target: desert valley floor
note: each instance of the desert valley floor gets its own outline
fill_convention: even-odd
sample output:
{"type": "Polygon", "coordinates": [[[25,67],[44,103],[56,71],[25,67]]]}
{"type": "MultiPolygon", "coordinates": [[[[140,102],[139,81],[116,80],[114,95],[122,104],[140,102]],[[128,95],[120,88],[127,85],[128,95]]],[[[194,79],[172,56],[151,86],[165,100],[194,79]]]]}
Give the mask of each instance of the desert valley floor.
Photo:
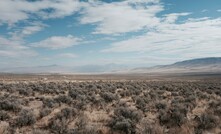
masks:
{"type": "Polygon", "coordinates": [[[137,75],[18,75],[2,74],[0,77],[0,134],[81,134],[178,134],[221,134],[221,76],[214,74],[210,75],[178,76],[159,76],[137,75]]]}

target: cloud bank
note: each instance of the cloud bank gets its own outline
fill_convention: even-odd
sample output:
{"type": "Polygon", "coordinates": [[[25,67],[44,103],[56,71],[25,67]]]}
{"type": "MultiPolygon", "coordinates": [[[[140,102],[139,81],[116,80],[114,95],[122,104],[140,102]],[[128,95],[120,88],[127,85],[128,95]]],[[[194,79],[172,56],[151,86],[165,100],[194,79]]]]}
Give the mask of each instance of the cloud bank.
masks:
{"type": "MultiPolygon", "coordinates": [[[[178,59],[186,59],[204,57],[221,56],[221,47],[219,43],[221,40],[221,17],[204,16],[197,17],[196,12],[184,11],[179,12],[167,9],[166,4],[159,0],[127,0],[111,2],[107,2],[94,0],[85,1],[75,0],[38,0],[34,1],[26,0],[0,0],[0,26],[5,28],[5,33],[0,34],[0,56],[8,57],[12,58],[38,56],[42,53],[36,49],[44,50],[50,53],[54,53],[60,57],[67,58],[79,58],[83,55],[76,55],[70,52],[63,52],[68,48],[73,48],[77,45],[84,45],[85,49],[89,43],[94,44],[103,40],[103,46],[94,50],[91,46],[89,51],[96,51],[95,57],[110,55],[115,58],[105,60],[115,62],[125,61],[129,63],[130,61],[134,63],[152,61],[149,59],[159,59],[169,61],[175,61],[178,59]],[[42,39],[29,39],[36,34],[44,31],[51,26],[49,22],[55,22],[59,20],[63,20],[67,17],[73,18],[73,25],[81,27],[83,31],[87,31],[87,35],[96,38],[89,39],[80,37],[81,31],[67,32],[61,33],[50,33],[42,39]],[[117,59],[115,55],[127,54],[117,59]],[[59,52],[57,50],[65,50],[59,52]],[[145,60],[137,60],[140,58],[145,60]],[[132,57],[128,55],[133,54],[132,57]],[[131,58],[136,60],[130,60],[131,58]]],[[[198,12],[202,13],[209,10],[205,9],[198,12]]],[[[59,27],[67,27],[61,23],[59,27]]],[[[219,14],[220,9],[214,11],[219,14]]]]}

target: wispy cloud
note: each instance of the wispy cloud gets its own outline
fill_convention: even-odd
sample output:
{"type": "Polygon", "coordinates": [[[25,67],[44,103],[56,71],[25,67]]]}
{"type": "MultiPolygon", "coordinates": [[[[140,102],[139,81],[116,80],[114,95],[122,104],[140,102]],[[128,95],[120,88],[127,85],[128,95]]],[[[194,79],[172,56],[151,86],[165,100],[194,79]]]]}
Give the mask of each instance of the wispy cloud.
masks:
{"type": "Polygon", "coordinates": [[[162,22],[158,25],[156,31],[149,32],[141,36],[134,37],[134,38],[118,42],[112,44],[110,48],[102,50],[102,52],[144,52],[150,54],[157,54],[161,56],[163,55],[168,56],[172,56],[176,55],[182,57],[182,55],[185,56],[196,54],[200,57],[208,56],[217,55],[217,53],[221,51],[221,47],[218,42],[221,42],[221,18],[213,19],[207,19],[191,19],[181,24],[162,22]]]}
{"type": "Polygon", "coordinates": [[[192,13],[172,13],[170,14],[166,14],[164,18],[163,17],[164,21],[164,22],[169,23],[175,23],[179,17],[183,16],[187,16],[191,14],[192,13]]]}
{"type": "Polygon", "coordinates": [[[28,56],[29,57],[36,56],[37,54],[37,53],[29,48],[30,47],[24,46],[24,42],[20,40],[16,40],[10,39],[3,37],[0,36],[0,56],[5,57],[17,58],[22,57],[28,56]]]}
{"type": "Polygon", "coordinates": [[[46,39],[39,42],[32,43],[31,46],[36,47],[46,48],[51,49],[59,49],[66,48],[70,47],[74,45],[78,45],[81,39],[75,37],[71,35],[67,35],[69,36],[56,36],[50,37],[46,39]]]}
{"type": "Polygon", "coordinates": [[[205,9],[201,11],[202,13],[210,11],[206,9],[205,9]]]}
{"type": "Polygon", "coordinates": [[[20,21],[26,20],[32,18],[33,20],[33,16],[36,15],[43,19],[54,18],[60,18],[66,16],[71,15],[80,8],[79,3],[81,3],[77,0],[46,0],[36,1],[16,0],[1,0],[0,3],[0,23],[5,23],[11,25],[20,21]]]}
{"type": "Polygon", "coordinates": [[[63,54],[59,54],[58,57],[65,58],[77,58],[78,56],[78,55],[71,53],[61,53],[63,54]]]}
{"type": "Polygon", "coordinates": [[[30,23],[29,23],[26,25],[22,27],[19,27],[14,30],[11,31],[13,32],[9,32],[9,35],[11,35],[13,39],[21,39],[21,40],[25,37],[29,36],[38,32],[44,30],[45,27],[47,27],[49,26],[40,22],[32,22],[30,23]]]}
{"type": "Polygon", "coordinates": [[[133,1],[129,0],[130,1],[125,1],[109,3],[101,2],[96,2],[88,3],[81,12],[82,16],[80,19],[80,23],[83,24],[95,24],[96,26],[94,33],[99,34],[117,34],[136,31],[140,30],[144,28],[151,28],[160,23],[160,19],[155,16],[158,13],[163,10],[163,7],[159,1],[147,0],[146,1],[142,0],[137,0],[133,1]]]}

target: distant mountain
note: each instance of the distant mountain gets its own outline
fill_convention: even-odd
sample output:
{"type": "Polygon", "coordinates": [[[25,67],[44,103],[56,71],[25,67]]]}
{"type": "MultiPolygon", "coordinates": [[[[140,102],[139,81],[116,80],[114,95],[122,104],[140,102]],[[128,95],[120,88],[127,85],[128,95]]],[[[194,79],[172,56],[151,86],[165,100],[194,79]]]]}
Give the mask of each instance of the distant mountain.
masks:
{"type": "Polygon", "coordinates": [[[185,73],[198,72],[202,72],[209,73],[209,72],[213,73],[217,72],[221,72],[221,58],[217,57],[211,57],[209,58],[204,58],[188,60],[183,61],[174,63],[175,64],[167,65],[163,65],[152,67],[144,68],[146,67],[140,68],[136,68],[131,70],[132,73],[185,73]]]}
{"type": "Polygon", "coordinates": [[[26,73],[34,73],[32,74],[41,73],[66,73],[71,72],[72,69],[68,67],[65,67],[57,65],[50,65],[46,66],[40,66],[26,67],[22,67],[6,68],[0,69],[0,72],[3,73],[17,73],[21,74],[26,73]]]}
{"type": "Polygon", "coordinates": [[[115,64],[111,63],[113,64],[98,65],[87,65],[75,67],[74,70],[75,72],[88,73],[109,73],[121,70],[127,68],[127,66],[115,64]]]}
{"type": "Polygon", "coordinates": [[[201,73],[217,73],[217,72],[221,73],[221,58],[218,58],[213,57],[209,58],[205,58],[188,60],[174,63],[175,64],[165,65],[160,65],[152,67],[141,67],[133,69],[128,69],[127,66],[120,65],[116,64],[94,65],[87,65],[70,67],[58,65],[39,66],[29,67],[22,67],[8,68],[0,69],[0,73],[16,73],[20,74],[27,73],[37,74],[44,73],[44,74],[51,73],[63,73],[74,74],[78,74],[85,73],[83,74],[108,73],[151,73],[155,74],[160,73],[194,73],[192,72],[201,73]]]}
{"type": "Polygon", "coordinates": [[[88,65],[78,66],[70,67],[58,65],[39,66],[27,67],[22,67],[6,68],[0,69],[0,73],[13,73],[22,74],[26,73],[33,74],[38,74],[55,73],[68,73],[72,74],[83,73],[108,73],[119,70],[127,68],[126,66],[115,64],[106,64],[104,65],[88,65]]]}
{"type": "Polygon", "coordinates": [[[216,65],[220,65],[221,63],[221,58],[213,57],[215,58],[206,58],[196,59],[183,61],[174,63],[173,65],[172,63],[172,66],[181,67],[199,67],[211,65],[213,66],[216,65]]]}

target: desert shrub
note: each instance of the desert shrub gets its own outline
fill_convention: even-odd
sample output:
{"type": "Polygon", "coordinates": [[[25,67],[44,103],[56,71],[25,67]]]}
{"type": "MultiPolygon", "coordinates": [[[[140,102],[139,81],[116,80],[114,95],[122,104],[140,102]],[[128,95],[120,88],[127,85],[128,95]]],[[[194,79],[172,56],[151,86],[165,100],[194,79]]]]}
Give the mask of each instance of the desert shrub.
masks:
{"type": "Polygon", "coordinates": [[[42,94],[44,93],[44,91],[43,87],[40,83],[38,84],[31,84],[30,87],[34,92],[38,92],[42,94]]]}
{"type": "Polygon", "coordinates": [[[62,95],[60,95],[54,99],[55,101],[59,103],[64,103],[69,104],[73,101],[72,100],[69,96],[62,95]]]}
{"type": "Polygon", "coordinates": [[[203,134],[203,130],[201,129],[195,128],[194,130],[195,134],[203,134]]]}
{"type": "Polygon", "coordinates": [[[195,102],[196,98],[194,95],[192,95],[188,97],[183,101],[190,103],[191,103],[195,102]]]}
{"type": "Polygon", "coordinates": [[[171,96],[179,96],[179,93],[177,92],[171,92],[171,96]]]}
{"type": "Polygon", "coordinates": [[[159,120],[161,125],[174,126],[180,126],[185,123],[186,119],[186,115],[185,112],[182,111],[182,109],[176,108],[171,108],[173,109],[165,110],[161,110],[159,113],[159,120]]]}
{"type": "Polygon", "coordinates": [[[90,84],[86,86],[86,89],[90,89],[95,88],[95,86],[91,84],[90,84]]]}
{"type": "Polygon", "coordinates": [[[119,93],[121,97],[127,97],[131,95],[132,93],[128,90],[121,90],[123,91],[119,91],[121,92],[119,93]]]}
{"type": "Polygon", "coordinates": [[[164,134],[163,129],[159,124],[155,123],[154,124],[149,122],[149,121],[144,119],[144,120],[141,121],[140,125],[137,129],[137,133],[142,134],[163,134],[163,132],[164,134]]]}
{"type": "Polygon", "coordinates": [[[97,128],[90,126],[88,126],[82,129],[77,129],[79,128],[73,129],[68,130],[67,134],[99,134],[97,128]]]}
{"type": "Polygon", "coordinates": [[[209,107],[211,110],[214,109],[214,114],[220,117],[221,115],[221,101],[220,100],[218,101],[212,101],[209,103],[209,107]]]}
{"type": "Polygon", "coordinates": [[[150,92],[149,94],[151,99],[155,100],[156,98],[157,100],[158,95],[154,92],[150,92]]]}
{"type": "Polygon", "coordinates": [[[221,117],[221,106],[220,106],[215,109],[214,110],[214,114],[220,117],[221,117]]]}
{"type": "Polygon", "coordinates": [[[206,91],[208,94],[212,94],[214,92],[210,89],[206,91]]]}
{"type": "Polygon", "coordinates": [[[146,110],[147,112],[146,104],[145,100],[142,98],[138,97],[134,100],[136,100],[135,103],[136,101],[136,106],[139,110],[140,109],[145,112],[146,110]]]}
{"type": "Polygon", "coordinates": [[[135,133],[135,127],[130,119],[126,119],[122,118],[121,120],[115,120],[115,123],[114,121],[112,126],[111,126],[114,131],[120,131],[128,134],[135,133]]]}
{"type": "Polygon", "coordinates": [[[141,112],[137,111],[139,110],[134,110],[129,108],[119,107],[120,108],[116,108],[114,112],[115,116],[120,117],[122,117],[130,119],[134,121],[134,122],[138,122],[141,118],[142,116],[141,112]]]}
{"type": "Polygon", "coordinates": [[[109,124],[109,125],[112,129],[114,131],[119,131],[124,132],[129,134],[130,133],[135,133],[136,129],[136,125],[139,120],[141,119],[142,115],[140,111],[131,109],[130,108],[120,107],[118,108],[116,108],[114,112],[114,115],[112,119],[109,124]]]}
{"type": "Polygon", "coordinates": [[[50,134],[49,131],[40,129],[34,129],[32,133],[35,134],[50,134]]]}
{"type": "Polygon", "coordinates": [[[221,101],[211,101],[209,104],[209,106],[211,109],[219,107],[221,107],[221,101]]]}
{"type": "Polygon", "coordinates": [[[202,129],[205,130],[215,128],[217,125],[218,127],[219,121],[219,117],[215,116],[211,114],[209,114],[205,113],[207,114],[203,114],[199,117],[196,117],[196,119],[198,123],[198,129],[202,129]]]}
{"type": "Polygon", "coordinates": [[[16,85],[14,84],[5,84],[7,85],[2,85],[2,89],[3,89],[7,92],[11,93],[16,92],[16,85]]]}
{"type": "Polygon", "coordinates": [[[142,90],[138,89],[138,86],[134,91],[133,89],[133,94],[137,96],[139,96],[142,92],[142,90]]]}
{"type": "Polygon", "coordinates": [[[0,101],[0,110],[11,111],[15,112],[19,112],[21,109],[21,108],[20,104],[14,101],[3,100],[5,101],[0,101]]]}
{"type": "Polygon", "coordinates": [[[52,107],[56,106],[56,101],[50,98],[43,98],[43,101],[42,99],[44,106],[45,107],[54,108],[52,107]]]}
{"type": "Polygon", "coordinates": [[[205,94],[201,94],[197,97],[200,99],[208,99],[208,96],[205,94]]]}
{"type": "Polygon", "coordinates": [[[170,120],[170,114],[166,112],[168,111],[165,111],[161,110],[159,113],[159,117],[158,117],[161,125],[167,124],[170,120]]]}
{"type": "Polygon", "coordinates": [[[219,89],[217,89],[213,92],[215,92],[215,94],[221,96],[221,90],[219,89]]]}
{"type": "Polygon", "coordinates": [[[78,95],[78,94],[79,93],[74,90],[70,90],[68,93],[68,94],[71,98],[76,99],[78,95]]]}
{"type": "Polygon", "coordinates": [[[128,107],[128,104],[124,101],[120,100],[117,105],[119,105],[116,107],[128,107]]]}
{"type": "Polygon", "coordinates": [[[66,119],[64,118],[60,119],[62,120],[58,119],[53,119],[49,124],[50,131],[55,134],[63,134],[68,132],[67,123],[66,119]]]}
{"type": "Polygon", "coordinates": [[[75,105],[74,106],[76,109],[81,110],[85,110],[87,105],[87,102],[83,101],[77,101],[75,105]]]}
{"type": "Polygon", "coordinates": [[[186,115],[179,111],[173,111],[171,117],[171,121],[172,125],[176,125],[181,126],[185,121],[185,117],[186,115]]]}
{"type": "Polygon", "coordinates": [[[33,125],[36,121],[36,120],[33,114],[30,110],[23,110],[19,113],[19,117],[17,119],[16,117],[15,124],[15,125],[19,127],[33,125]]]}
{"type": "Polygon", "coordinates": [[[26,89],[22,88],[18,90],[20,95],[28,96],[32,94],[32,89],[28,88],[26,89]]]}
{"type": "Polygon", "coordinates": [[[80,114],[79,117],[76,122],[77,129],[83,129],[87,126],[88,122],[88,117],[83,114],[80,114]]]}
{"type": "Polygon", "coordinates": [[[117,100],[118,98],[115,94],[111,93],[104,92],[106,93],[101,93],[100,96],[107,102],[112,102],[113,100],[117,100]]]}
{"type": "Polygon", "coordinates": [[[42,118],[50,114],[52,110],[46,107],[46,108],[41,109],[40,112],[40,118],[42,118]]]}
{"type": "Polygon", "coordinates": [[[51,132],[57,134],[69,133],[68,132],[68,127],[67,129],[68,124],[68,121],[72,119],[72,117],[76,115],[76,113],[77,113],[75,109],[67,108],[65,108],[63,109],[51,119],[49,124],[48,127],[49,127],[51,132]]]}
{"type": "Polygon", "coordinates": [[[66,119],[70,119],[76,115],[77,114],[77,110],[75,109],[69,108],[65,108],[61,110],[61,112],[56,115],[55,114],[55,119],[63,120],[62,119],[62,118],[66,119]]]}
{"type": "Polygon", "coordinates": [[[90,126],[88,123],[88,117],[85,115],[84,114],[80,114],[78,119],[76,121],[76,128],[69,130],[68,134],[98,134],[98,130],[96,126],[90,126]]]}
{"type": "Polygon", "coordinates": [[[8,113],[3,111],[0,111],[0,121],[4,121],[10,119],[10,117],[8,113]]]}
{"type": "Polygon", "coordinates": [[[75,89],[77,90],[69,90],[68,95],[69,96],[73,99],[76,100],[82,100],[80,101],[86,100],[86,96],[88,92],[89,91],[86,91],[78,89],[79,90],[75,89]]]}
{"type": "Polygon", "coordinates": [[[158,102],[158,104],[157,102],[155,106],[158,110],[162,109],[166,109],[167,108],[167,104],[162,102],[158,102]]]}

